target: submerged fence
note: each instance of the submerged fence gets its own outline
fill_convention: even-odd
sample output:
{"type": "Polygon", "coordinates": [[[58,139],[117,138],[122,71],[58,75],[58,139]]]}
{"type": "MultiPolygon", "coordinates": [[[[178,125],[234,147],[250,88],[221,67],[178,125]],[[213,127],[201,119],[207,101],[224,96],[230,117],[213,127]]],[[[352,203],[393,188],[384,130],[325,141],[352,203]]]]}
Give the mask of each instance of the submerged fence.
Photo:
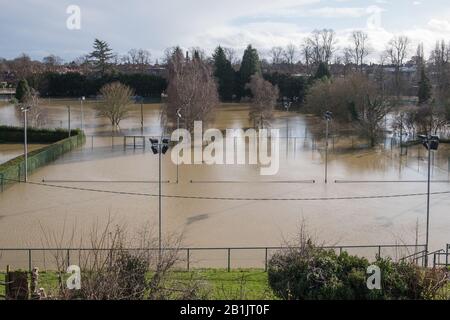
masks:
{"type": "MultiPolygon", "coordinates": [[[[180,248],[163,248],[162,251],[169,251],[176,252],[178,258],[177,269],[188,271],[192,269],[211,268],[220,268],[228,270],[239,268],[258,268],[267,271],[269,260],[274,253],[284,250],[296,249],[292,247],[204,247],[190,248],[182,247],[180,248]]],[[[7,265],[17,268],[30,270],[34,267],[38,267],[42,270],[54,270],[62,264],[66,267],[72,264],[83,266],[92,256],[97,256],[100,251],[106,255],[116,249],[58,248],[0,248],[0,270],[5,270],[7,265]]],[[[425,246],[421,245],[353,245],[348,246],[323,246],[324,249],[333,250],[337,253],[347,253],[364,257],[372,261],[377,257],[389,257],[396,261],[405,260],[411,261],[423,266],[423,256],[419,258],[420,253],[424,252],[425,246]]],[[[140,252],[144,251],[159,252],[159,248],[134,248],[132,249],[119,249],[131,252],[140,252]]],[[[429,261],[438,261],[434,258],[429,261]]]]}
{"type": "MultiPolygon", "coordinates": [[[[30,173],[42,166],[54,161],[63,154],[83,145],[86,138],[82,132],[77,132],[77,134],[73,136],[64,139],[45,147],[28,153],[28,162],[27,160],[28,173],[30,173]]],[[[0,165],[0,192],[3,192],[4,189],[11,184],[19,181],[23,181],[25,174],[25,157],[22,155],[0,165]]]]}

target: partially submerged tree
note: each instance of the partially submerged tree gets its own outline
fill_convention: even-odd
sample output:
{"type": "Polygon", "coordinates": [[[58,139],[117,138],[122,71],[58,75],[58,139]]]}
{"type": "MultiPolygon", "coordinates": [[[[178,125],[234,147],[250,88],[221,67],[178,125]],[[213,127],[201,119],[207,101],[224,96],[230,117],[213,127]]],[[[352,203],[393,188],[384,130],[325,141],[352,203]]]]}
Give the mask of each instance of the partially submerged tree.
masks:
{"type": "Polygon", "coordinates": [[[378,88],[375,83],[371,81],[361,74],[354,74],[346,78],[340,78],[332,80],[328,79],[317,81],[310,89],[306,99],[306,108],[311,112],[321,117],[325,111],[332,111],[336,122],[351,125],[360,135],[369,140],[371,146],[374,146],[382,134],[384,129],[384,119],[390,110],[391,105],[385,95],[378,88]]]}
{"type": "Polygon", "coordinates": [[[169,82],[167,90],[167,102],[164,107],[163,112],[166,119],[174,126],[177,118],[177,110],[181,108],[182,120],[186,129],[192,131],[194,126],[194,121],[202,121],[206,123],[212,120],[216,108],[219,102],[217,88],[211,69],[207,62],[203,60],[197,55],[192,58],[185,58],[180,48],[176,48],[172,54],[169,63],[169,82]]]}
{"type": "Polygon", "coordinates": [[[119,82],[114,82],[105,85],[101,88],[100,93],[102,96],[103,101],[99,105],[97,108],[98,115],[108,118],[112,126],[113,130],[118,129],[120,121],[124,119],[128,114],[133,95],[134,95],[133,90],[129,87],[119,82]]]}
{"type": "Polygon", "coordinates": [[[270,121],[273,117],[273,111],[276,105],[279,94],[278,86],[274,86],[269,82],[263,79],[261,75],[256,74],[251,77],[250,81],[246,87],[252,92],[252,101],[250,111],[250,120],[254,123],[254,127],[261,128],[266,127],[270,125],[270,121]]]}

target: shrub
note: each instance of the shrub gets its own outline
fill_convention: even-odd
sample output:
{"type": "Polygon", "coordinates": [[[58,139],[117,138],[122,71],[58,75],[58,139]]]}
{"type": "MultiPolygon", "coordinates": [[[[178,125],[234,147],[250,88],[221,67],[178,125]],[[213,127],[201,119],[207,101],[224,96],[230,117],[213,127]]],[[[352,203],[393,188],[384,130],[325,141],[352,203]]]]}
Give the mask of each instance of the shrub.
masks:
{"type": "Polygon", "coordinates": [[[373,263],[381,269],[381,290],[369,290],[366,285],[367,277],[366,271],[369,263],[366,259],[350,255],[345,252],[339,255],[332,251],[317,247],[310,244],[299,249],[289,248],[275,254],[269,262],[268,274],[269,284],[277,296],[283,299],[308,300],[312,299],[319,300],[323,299],[344,300],[401,300],[434,299],[442,296],[445,287],[448,283],[448,271],[432,269],[424,269],[407,262],[393,262],[392,260],[379,258],[373,263]]]}
{"type": "Polygon", "coordinates": [[[291,249],[277,253],[270,259],[268,271],[269,283],[277,296],[284,299],[306,300],[329,299],[359,299],[362,295],[367,293],[368,289],[364,289],[365,281],[358,281],[365,276],[365,268],[369,265],[366,259],[350,256],[345,253],[339,256],[333,251],[320,248],[309,245],[300,249],[291,249]]]}

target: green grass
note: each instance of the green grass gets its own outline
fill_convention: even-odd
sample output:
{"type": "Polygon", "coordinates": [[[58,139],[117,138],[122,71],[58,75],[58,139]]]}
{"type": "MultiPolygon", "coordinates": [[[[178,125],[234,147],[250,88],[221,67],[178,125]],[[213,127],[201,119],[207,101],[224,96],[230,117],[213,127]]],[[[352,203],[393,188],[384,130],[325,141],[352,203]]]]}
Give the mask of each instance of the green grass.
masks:
{"type": "MultiPolygon", "coordinates": [[[[237,269],[229,271],[222,269],[205,269],[203,270],[196,270],[188,272],[182,271],[176,271],[171,274],[170,279],[179,282],[187,281],[194,279],[202,282],[208,292],[208,298],[215,300],[233,300],[242,299],[247,300],[266,299],[270,300],[276,298],[273,293],[268,284],[267,273],[259,269],[237,269]]],[[[45,288],[46,292],[55,292],[58,285],[58,278],[56,272],[46,272],[40,271],[39,286],[45,288]]],[[[4,281],[5,273],[0,273],[0,281],[4,281]]],[[[4,295],[4,286],[0,286],[0,295],[4,295]]]]}

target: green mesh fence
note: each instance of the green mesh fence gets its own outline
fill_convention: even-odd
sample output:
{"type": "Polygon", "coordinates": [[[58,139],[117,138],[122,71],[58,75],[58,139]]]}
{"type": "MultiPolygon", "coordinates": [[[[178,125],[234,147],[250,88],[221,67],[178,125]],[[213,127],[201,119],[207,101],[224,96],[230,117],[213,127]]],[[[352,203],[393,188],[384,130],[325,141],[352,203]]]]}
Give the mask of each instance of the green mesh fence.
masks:
{"type": "MultiPolygon", "coordinates": [[[[60,156],[78,147],[82,146],[85,142],[85,134],[78,132],[78,134],[69,138],[64,139],[41,149],[28,153],[28,173],[32,172],[38,168],[56,160],[60,156]]],[[[0,192],[10,185],[17,182],[24,181],[25,171],[25,165],[24,156],[22,155],[0,165],[0,192]]]]}

